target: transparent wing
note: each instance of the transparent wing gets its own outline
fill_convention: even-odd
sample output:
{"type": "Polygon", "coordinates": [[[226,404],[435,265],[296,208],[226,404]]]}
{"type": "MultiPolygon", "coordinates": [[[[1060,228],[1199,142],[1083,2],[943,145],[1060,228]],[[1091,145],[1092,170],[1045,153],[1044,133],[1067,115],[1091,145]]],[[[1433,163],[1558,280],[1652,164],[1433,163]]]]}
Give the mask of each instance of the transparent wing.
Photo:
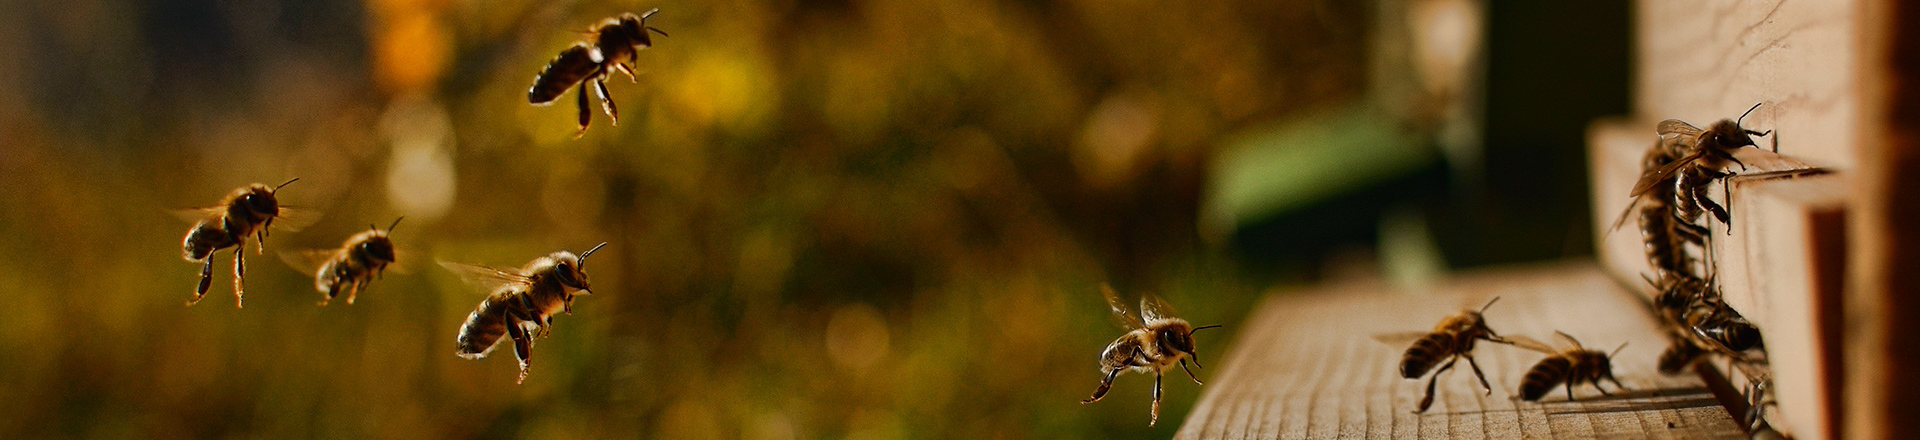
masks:
{"type": "Polygon", "coordinates": [[[1632,201],[1623,209],[1621,213],[1602,234],[1608,235],[1623,226],[1624,223],[1636,210],[1646,197],[1634,197],[1632,201]]]}
{"type": "Polygon", "coordinates": [[[339,255],[341,249],[335,248],[331,249],[323,248],[307,248],[303,249],[282,250],[277,253],[282,261],[295,270],[308,276],[315,276],[319,268],[327,262],[339,255]]]}
{"type": "Polygon", "coordinates": [[[1134,313],[1133,309],[1120,299],[1116,291],[1110,285],[1102,283],[1101,291],[1110,309],[1109,320],[1114,324],[1125,329],[1132,330],[1144,327],[1144,322],[1138,314],[1134,313]]]}
{"type": "Polygon", "coordinates": [[[1544,353],[1553,354],[1558,352],[1552,346],[1540,341],[1524,335],[1504,335],[1503,338],[1516,347],[1532,350],[1544,353]]]}
{"type": "Polygon", "coordinates": [[[1583,349],[1582,345],[1573,337],[1561,331],[1556,330],[1555,333],[1557,337],[1569,343],[1574,350],[1579,350],[1583,349]]]}
{"type": "Polygon", "coordinates": [[[487,291],[491,292],[504,285],[519,284],[528,284],[531,279],[512,271],[508,271],[482,265],[443,261],[439,261],[440,265],[460,276],[463,281],[487,291]]]}
{"type": "Polygon", "coordinates": [[[316,223],[322,217],[322,213],[315,209],[292,206],[280,206],[278,215],[272,220],[271,226],[272,232],[297,232],[316,223]]]}
{"type": "Polygon", "coordinates": [[[1163,319],[1176,317],[1176,312],[1166,301],[1155,294],[1150,292],[1142,294],[1140,311],[1143,320],[1148,322],[1163,319]]]}
{"type": "Polygon", "coordinates": [[[1667,119],[1658,123],[1656,127],[1656,132],[1663,137],[1672,136],[1691,137],[1703,132],[1703,130],[1686,122],[1676,119],[1667,119]]]}
{"type": "Polygon", "coordinates": [[[1429,334],[1428,332],[1416,331],[1399,331],[1397,332],[1390,332],[1376,333],[1370,336],[1377,341],[1392,346],[1404,348],[1425,337],[1429,334]]]}
{"type": "Polygon", "coordinates": [[[1643,174],[1630,193],[1631,197],[1638,197],[1645,194],[1657,185],[1668,180],[1673,173],[1684,167],[1705,156],[1708,150],[1698,149],[1685,156],[1663,165],[1657,169],[1649,171],[1643,174]]]}
{"type": "Polygon", "coordinates": [[[211,218],[215,218],[224,214],[225,210],[225,206],[210,206],[208,207],[176,208],[168,210],[169,214],[189,223],[197,223],[211,218]]]}

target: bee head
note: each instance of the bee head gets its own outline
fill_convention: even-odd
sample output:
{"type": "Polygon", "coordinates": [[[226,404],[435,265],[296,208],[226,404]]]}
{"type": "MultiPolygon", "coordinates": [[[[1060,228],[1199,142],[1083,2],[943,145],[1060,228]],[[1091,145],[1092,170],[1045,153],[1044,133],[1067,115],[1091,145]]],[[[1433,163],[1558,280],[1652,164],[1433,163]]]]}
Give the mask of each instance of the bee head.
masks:
{"type": "Polygon", "coordinates": [[[358,251],[379,261],[384,261],[388,262],[397,261],[394,246],[389,237],[390,233],[403,217],[394,222],[387,230],[381,230],[371,224],[367,239],[363,240],[357,245],[358,251]]]}
{"type": "Polygon", "coordinates": [[[1158,331],[1156,336],[1159,340],[1161,346],[1175,354],[1186,354],[1194,358],[1195,365],[1199,365],[1196,347],[1192,334],[1199,330],[1204,329],[1222,327],[1218,325],[1212,325],[1195,328],[1185,325],[1171,325],[1163,328],[1158,331]]]}
{"type": "Polygon", "coordinates": [[[277,190],[300,179],[296,178],[271,188],[263,184],[256,183],[247,188],[236,200],[236,204],[251,213],[261,217],[271,217],[279,215],[279,207],[276,196],[277,190]]]}
{"type": "Polygon", "coordinates": [[[619,19],[619,26],[622,32],[639,48],[646,48],[652,45],[648,31],[658,33],[663,36],[668,36],[665,32],[653,27],[645,25],[646,19],[660,10],[656,8],[640,15],[628,13],[622,14],[619,19]]]}
{"type": "Polygon", "coordinates": [[[1728,150],[1749,146],[1758,147],[1751,136],[1767,136],[1771,131],[1760,132],[1743,128],[1743,119],[1762,104],[1757,103],[1735,121],[1721,120],[1713,125],[1709,134],[1713,139],[1708,140],[1714,142],[1728,150]]]}
{"type": "Polygon", "coordinates": [[[587,257],[607,244],[604,242],[581,254],[577,255],[565,251],[556,253],[551,257],[555,260],[553,270],[557,281],[565,286],[585,291],[591,295],[590,281],[584,271],[583,265],[587,257]]]}

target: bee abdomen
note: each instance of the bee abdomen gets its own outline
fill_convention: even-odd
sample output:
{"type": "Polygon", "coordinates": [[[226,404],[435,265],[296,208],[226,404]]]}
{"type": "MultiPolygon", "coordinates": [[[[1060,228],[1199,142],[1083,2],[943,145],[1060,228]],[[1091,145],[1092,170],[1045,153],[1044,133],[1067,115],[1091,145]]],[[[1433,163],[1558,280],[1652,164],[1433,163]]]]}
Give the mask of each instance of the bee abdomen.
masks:
{"type": "Polygon", "coordinates": [[[578,43],[562,52],[548,64],[536,78],[528,93],[529,102],[535,104],[545,104],[553,101],[565,93],[576,84],[598,71],[598,63],[593,61],[588,48],[584,43],[578,43]]]}
{"type": "Polygon", "coordinates": [[[1563,356],[1552,356],[1537,363],[1524,375],[1521,386],[1521,394],[1523,399],[1529,401],[1535,401],[1544,396],[1546,392],[1566,379],[1571,367],[1571,362],[1563,356]]]}
{"type": "Polygon", "coordinates": [[[230,245],[231,239],[226,231],[216,225],[215,221],[203,221],[190,230],[183,241],[183,258],[193,262],[203,260],[216,250],[230,245]]]}
{"type": "Polygon", "coordinates": [[[477,359],[485,357],[496,346],[498,341],[507,333],[507,323],[504,318],[503,302],[489,298],[476,311],[472,312],[462,326],[457,337],[456,354],[466,359],[477,359]]]}
{"type": "Polygon", "coordinates": [[[1447,335],[1442,333],[1431,333],[1416,342],[1405,352],[1401,365],[1401,373],[1404,378],[1418,378],[1425,374],[1436,362],[1440,358],[1450,353],[1447,335]]]}
{"type": "Polygon", "coordinates": [[[1659,356],[1657,361],[1658,371],[1667,375],[1676,375],[1681,374],[1683,370],[1704,354],[1704,350],[1688,340],[1676,338],[1659,356]]]}

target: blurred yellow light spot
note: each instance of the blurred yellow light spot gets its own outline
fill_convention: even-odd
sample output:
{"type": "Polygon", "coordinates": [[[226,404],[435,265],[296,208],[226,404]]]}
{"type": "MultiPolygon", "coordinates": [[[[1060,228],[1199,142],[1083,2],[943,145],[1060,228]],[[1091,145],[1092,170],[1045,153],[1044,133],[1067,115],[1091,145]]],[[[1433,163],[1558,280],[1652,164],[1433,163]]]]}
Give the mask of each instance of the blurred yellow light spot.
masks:
{"type": "Polygon", "coordinates": [[[1122,94],[1109,97],[1093,109],[1081,134],[1078,147],[1073,150],[1072,160],[1075,167],[1089,184],[1096,187],[1109,187],[1132,179],[1137,171],[1139,163],[1158,134],[1161,113],[1150,98],[1122,94]]]}
{"type": "Polygon", "coordinates": [[[445,215],[452,206],[456,192],[456,172],[453,165],[451,122],[442,105],[418,95],[406,95],[395,99],[383,116],[381,126],[384,136],[392,145],[387,180],[388,202],[402,215],[422,221],[431,221],[445,215]]]}
{"type": "Polygon", "coordinates": [[[373,44],[376,79],[383,89],[391,92],[421,90],[440,78],[447,63],[452,42],[448,30],[434,15],[422,12],[394,14],[383,21],[385,25],[376,29],[373,44]]]}
{"type": "Polygon", "coordinates": [[[837,309],[830,319],[826,331],[826,345],[829,356],[834,363],[842,367],[858,371],[867,369],[885,356],[889,348],[889,336],[886,324],[877,309],[865,303],[854,303],[837,309]]]}

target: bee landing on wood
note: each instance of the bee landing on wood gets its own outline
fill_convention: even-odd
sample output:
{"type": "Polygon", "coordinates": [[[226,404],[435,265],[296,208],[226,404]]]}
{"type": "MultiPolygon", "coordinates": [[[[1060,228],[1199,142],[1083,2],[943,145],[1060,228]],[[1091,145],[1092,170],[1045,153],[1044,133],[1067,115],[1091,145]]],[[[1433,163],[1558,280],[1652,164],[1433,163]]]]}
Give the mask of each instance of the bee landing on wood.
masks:
{"type": "Polygon", "coordinates": [[[579,131],[575,133],[576,138],[584,134],[591,121],[591,113],[588,102],[587,87],[591,84],[603,105],[604,110],[617,126],[617,108],[604,82],[612,71],[619,71],[635,81],[632,64],[637,63],[639,50],[652,47],[649,31],[668,36],[665,32],[645,24],[646,19],[660,10],[656,8],[642,15],[627,13],[605,19],[585,33],[591,36],[589,41],[581,41],[564,50],[538,74],[528,93],[529,103],[537,105],[548,105],[577,84],[578,90],[579,131]]]}
{"type": "Polygon", "coordinates": [[[394,245],[388,236],[401,219],[396,219],[386,231],[369,224],[369,230],[350,236],[340,247],[331,249],[311,249],[281,253],[282,259],[297,270],[315,276],[315,289],[324,295],[319,305],[324,306],[341,293],[345,292],[347,304],[353,304],[357,295],[391,264],[397,261],[394,245]]]}
{"type": "Polygon", "coordinates": [[[1484,311],[1500,299],[1496,296],[1477,310],[1469,309],[1443,319],[1429,332],[1405,332],[1374,335],[1377,340],[1398,346],[1412,341],[1402,358],[1399,371],[1404,379],[1417,379],[1424,375],[1442,360],[1447,360],[1431,377],[1426,387],[1425,393],[1415,413],[1425,412],[1433,403],[1435,387],[1438,377],[1453,367],[1459,358],[1465,358],[1488,395],[1493,391],[1472,355],[1472,351],[1478,341],[1484,340],[1499,343],[1508,343],[1488,326],[1484,318],[1484,311]]]}
{"type": "Polygon", "coordinates": [[[1687,222],[1699,217],[1703,210],[1712,213],[1722,224],[1730,224],[1730,215],[1726,209],[1708,198],[1708,187],[1713,181],[1734,175],[1725,168],[1738,164],[1744,169],[1746,165],[1738,160],[1733,153],[1740,148],[1757,146],[1751,137],[1769,135],[1771,131],[1762,132],[1742,128],[1741,124],[1745,116],[1761,105],[1757,104],[1736,120],[1720,120],[1704,130],[1677,119],[1664,120],[1657,125],[1656,132],[1667,142],[1672,142],[1676,152],[1685,153],[1663,166],[1645,172],[1629,194],[1637,198],[1650,192],[1654,186],[1665,184],[1673,186],[1673,206],[1676,216],[1687,222]]]}
{"type": "Polygon", "coordinates": [[[203,263],[199,281],[194,295],[186,304],[190,306],[196,304],[209,290],[212,278],[212,253],[230,247],[234,248],[234,291],[237,307],[243,307],[244,285],[244,252],[248,236],[254,236],[263,245],[273,221],[283,216],[289,208],[282,207],[276,197],[277,190],[300,179],[295,178],[272,188],[258,182],[236,189],[215,206],[180,210],[175,212],[183,218],[197,223],[186,234],[183,240],[183,258],[189,261],[203,263]]]}
{"type": "Polygon", "coordinates": [[[1611,365],[1611,357],[1625,347],[1625,342],[1611,354],[1594,350],[1585,350],[1577,340],[1563,332],[1555,331],[1556,335],[1571,345],[1567,349],[1557,350],[1543,343],[1524,336],[1515,336],[1510,339],[1513,345],[1549,354],[1549,356],[1535,364],[1524,376],[1520,388],[1522,399],[1529,401],[1537,401],[1553,387],[1564,384],[1569,401],[1574,400],[1572,387],[1584,383],[1590,384],[1604,395],[1610,395],[1600,384],[1601,380],[1612,381],[1619,389],[1627,389],[1614,376],[1611,365]]]}
{"type": "Polygon", "coordinates": [[[1152,294],[1143,295],[1137,312],[1122,301],[1111,287],[1103,285],[1102,292],[1110,308],[1110,319],[1128,331],[1103,349],[1101,356],[1102,381],[1091,397],[1083,400],[1083,404],[1099,401],[1107,394],[1115,378],[1123,371],[1130,369],[1137,372],[1155,374],[1150,427],[1157,423],[1161,399],[1161,381],[1164,371],[1178,364],[1196,384],[1203,384],[1185,364],[1190,357],[1196,367],[1200,367],[1192,334],[1199,330],[1222,326],[1218,325],[1194,327],[1183,319],[1174,317],[1172,308],[1163,300],[1152,294]]]}
{"type": "Polygon", "coordinates": [[[456,355],[468,359],[484,359],[497,345],[503,335],[513,339],[516,356],[519,360],[520,373],[516,383],[523,383],[530,368],[531,347],[534,337],[547,335],[551,330],[553,316],[563,312],[569,314],[576,292],[592,293],[583,265],[586,257],[608,244],[604,242],[577,256],[571,252],[559,251],[533,260],[518,270],[503,270],[479,265],[445,262],[440,264],[470,281],[491,288],[491,294],[476,307],[463,324],[457,335],[456,355]]]}

